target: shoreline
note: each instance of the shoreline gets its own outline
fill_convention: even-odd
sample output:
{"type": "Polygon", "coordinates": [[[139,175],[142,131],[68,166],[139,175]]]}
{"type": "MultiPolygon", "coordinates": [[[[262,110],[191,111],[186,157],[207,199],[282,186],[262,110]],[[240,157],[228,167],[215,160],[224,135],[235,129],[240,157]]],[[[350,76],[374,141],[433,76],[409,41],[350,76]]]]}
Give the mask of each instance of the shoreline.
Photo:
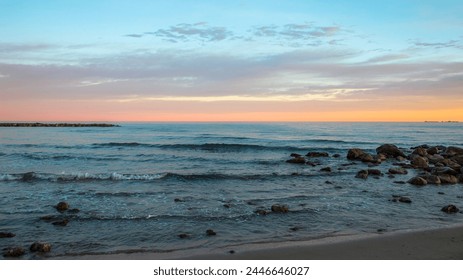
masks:
{"type": "Polygon", "coordinates": [[[82,260],[463,260],[463,224],[443,228],[420,230],[404,230],[386,233],[370,233],[351,235],[343,235],[303,241],[290,241],[256,244],[245,244],[209,250],[203,249],[165,253],[144,252],[138,253],[122,253],[98,255],[67,256],[55,257],[49,259],[82,260]]]}

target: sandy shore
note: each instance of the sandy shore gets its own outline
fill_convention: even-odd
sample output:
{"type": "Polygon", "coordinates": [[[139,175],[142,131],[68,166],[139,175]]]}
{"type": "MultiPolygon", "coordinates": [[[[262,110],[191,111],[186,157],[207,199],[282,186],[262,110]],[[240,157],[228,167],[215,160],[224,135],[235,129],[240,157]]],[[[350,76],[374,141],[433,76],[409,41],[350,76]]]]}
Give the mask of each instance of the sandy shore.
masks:
{"type": "Polygon", "coordinates": [[[200,251],[169,253],[142,253],[81,256],[77,259],[111,259],[134,260],[167,259],[227,260],[238,259],[263,260],[267,259],[338,260],[400,260],[404,259],[413,260],[440,260],[463,259],[463,225],[433,230],[404,231],[389,233],[331,237],[316,240],[246,245],[217,249],[208,252],[200,251]]]}

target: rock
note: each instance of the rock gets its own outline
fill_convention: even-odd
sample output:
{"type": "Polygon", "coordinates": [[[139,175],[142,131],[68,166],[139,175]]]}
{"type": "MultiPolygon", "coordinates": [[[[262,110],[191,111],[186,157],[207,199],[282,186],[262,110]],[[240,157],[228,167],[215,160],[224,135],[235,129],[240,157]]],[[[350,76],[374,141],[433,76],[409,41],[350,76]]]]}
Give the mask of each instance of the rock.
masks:
{"type": "Polygon", "coordinates": [[[35,174],[37,173],[33,172],[28,172],[23,174],[21,180],[27,182],[34,180],[36,175],[35,174]]]}
{"type": "Polygon", "coordinates": [[[398,174],[403,175],[408,174],[408,171],[405,169],[401,167],[395,167],[391,168],[387,171],[391,174],[398,174]]]}
{"type": "Polygon", "coordinates": [[[428,159],[422,156],[417,155],[413,155],[415,156],[412,156],[411,161],[412,167],[413,165],[416,169],[417,168],[425,169],[429,167],[428,163],[428,159]]]}
{"type": "Polygon", "coordinates": [[[325,167],[321,169],[320,170],[320,171],[325,172],[332,172],[332,171],[331,167],[325,167]]]}
{"type": "Polygon", "coordinates": [[[398,161],[402,162],[406,160],[406,158],[401,156],[397,156],[396,159],[398,161]]]}
{"type": "Polygon", "coordinates": [[[414,155],[418,155],[422,157],[426,157],[427,155],[428,154],[426,149],[422,147],[419,147],[415,149],[412,153],[414,155]]]}
{"type": "Polygon", "coordinates": [[[427,175],[423,176],[423,177],[428,183],[429,184],[441,184],[441,181],[439,177],[435,175],[429,175],[431,174],[427,175]]]}
{"type": "Polygon", "coordinates": [[[463,174],[462,174],[460,176],[459,174],[458,180],[459,178],[459,183],[463,183],[463,174]]]}
{"type": "Polygon", "coordinates": [[[338,158],[342,155],[338,154],[333,154],[332,158],[333,157],[334,158],[338,158]]]}
{"type": "Polygon", "coordinates": [[[371,155],[367,153],[366,153],[360,157],[360,160],[363,162],[377,162],[377,160],[371,155]]]}
{"type": "Polygon", "coordinates": [[[35,242],[30,246],[30,251],[35,252],[40,252],[44,253],[49,252],[51,251],[51,247],[52,247],[49,243],[35,242]]]}
{"type": "Polygon", "coordinates": [[[381,171],[377,169],[368,169],[367,172],[368,170],[368,175],[381,176],[383,175],[381,171]]]}
{"type": "Polygon", "coordinates": [[[461,168],[461,165],[457,163],[451,159],[445,159],[439,162],[442,163],[446,166],[451,168],[457,170],[461,168]]]}
{"type": "Polygon", "coordinates": [[[329,157],[329,154],[326,152],[310,152],[305,155],[308,157],[329,157]]]}
{"type": "Polygon", "coordinates": [[[306,162],[306,160],[302,157],[295,157],[297,158],[293,158],[286,161],[287,163],[300,164],[305,164],[306,162]]]}
{"type": "Polygon", "coordinates": [[[445,153],[448,156],[463,155],[463,148],[452,146],[450,146],[446,148],[445,153]]]}
{"type": "Polygon", "coordinates": [[[406,184],[406,182],[404,181],[395,181],[392,183],[399,184],[406,184]]]}
{"type": "Polygon", "coordinates": [[[442,156],[438,154],[430,155],[429,153],[427,157],[430,163],[435,164],[440,162],[444,160],[445,158],[442,156]]]}
{"type": "Polygon", "coordinates": [[[215,236],[216,234],[216,232],[211,229],[207,229],[209,230],[206,230],[206,235],[209,236],[215,236]]]}
{"type": "Polygon", "coordinates": [[[358,171],[358,172],[355,177],[358,178],[363,179],[367,179],[368,177],[368,170],[362,170],[358,171]]]}
{"type": "Polygon", "coordinates": [[[63,212],[69,209],[69,204],[67,202],[61,201],[63,202],[59,202],[55,207],[59,212],[63,212]]]}
{"type": "Polygon", "coordinates": [[[16,236],[16,235],[10,232],[0,232],[0,238],[12,238],[16,236]]]}
{"type": "Polygon", "coordinates": [[[58,226],[65,226],[70,222],[66,219],[61,219],[63,220],[59,220],[52,222],[53,225],[58,226]]]}
{"type": "Polygon", "coordinates": [[[352,160],[361,160],[361,157],[367,153],[361,149],[355,148],[354,149],[350,149],[348,150],[347,159],[352,160]]]}
{"type": "Polygon", "coordinates": [[[414,177],[407,181],[409,183],[413,185],[422,186],[426,185],[427,183],[427,182],[424,178],[417,176],[415,177],[414,177]]]}
{"type": "Polygon", "coordinates": [[[392,144],[384,144],[382,145],[376,149],[376,151],[378,154],[380,153],[388,156],[394,158],[399,156],[406,157],[406,155],[396,146],[392,144]]]}
{"type": "Polygon", "coordinates": [[[11,247],[13,248],[9,248],[5,249],[5,251],[3,255],[5,257],[19,257],[25,254],[25,250],[23,248],[19,247],[11,247]]]}
{"type": "Polygon", "coordinates": [[[76,214],[80,212],[80,210],[76,208],[72,208],[74,209],[69,209],[67,212],[67,213],[72,214],[76,214]]]}
{"type": "Polygon", "coordinates": [[[459,155],[452,157],[451,160],[456,163],[460,165],[461,167],[463,164],[463,155],[459,155]]]}
{"type": "Polygon", "coordinates": [[[302,155],[296,153],[292,153],[291,152],[290,157],[297,158],[302,157],[302,155]]]}
{"type": "Polygon", "coordinates": [[[329,185],[334,184],[330,181],[325,181],[325,184],[331,184],[329,185]]]}
{"type": "Polygon", "coordinates": [[[180,198],[175,198],[174,201],[175,202],[179,203],[180,202],[184,202],[184,200],[180,198]]]}
{"type": "Polygon", "coordinates": [[[269,212],[267,210],[261,209],[257,209],[255,212],[256,214],[261,215],[267,215],[269,212]]]}
{"type": "Polygon", "coordinates": [[[437,175],[447,174],[448,175],[453,175],[455,176],[459,174],[459,172],[449,167],[436,167],[431,170],[432,174],[437,175]]]}
{"type": "Polygon", "coordinates": [[[450,205],[445,206],[440,210],[446,213],[458,213],[459,211],[459,209],[454,205],[450,204],[450,205]]]}
{"type": "Polygon", "coordinates": [[[402,196],[393,195],[393,199],[391,201],[395,202],[410,203],[412,202],[410,198],[402,196]]]}
{"type": "Polygon", "coordinates": [[[287,213],[289,211],[289,207],[286,205],[275,204],[271,206],[271,211],[277,213],[287,213]]]}
{"type": "Polygon", "coordinates": [[[376,155],[377,159],[381,161],[387,160],[387,156],[384,154],[380,153],[376,155]]]}
{"type": "Polygon", "coordinates": [[[182,234],[178,234],[178,237],[182,239],[192,238],[191,237],[191,235],[186,233],[180,233],[182,234]]]}
{"type": "Polygon", "coordinates": [[[431,147],[426,150],[427,154],[432,155],[434,155],[440,153],[440,151],[438,147],[431,147]]]}
{"type": "Polygon", "coordinates": [[[453,175],[446,174],[445,174],[438,175],[438,176],[442,184],[457,184],[459,181],[457,177],[453,175]]]}

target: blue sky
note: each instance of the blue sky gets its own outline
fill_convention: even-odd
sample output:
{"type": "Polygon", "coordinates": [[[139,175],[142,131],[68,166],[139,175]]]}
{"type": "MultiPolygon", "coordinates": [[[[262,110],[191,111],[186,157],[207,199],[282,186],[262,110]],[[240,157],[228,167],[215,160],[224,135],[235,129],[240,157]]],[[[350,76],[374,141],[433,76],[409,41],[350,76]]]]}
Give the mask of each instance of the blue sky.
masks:
{"type": "MultiPolygon", "coordinates": [[[[398,106],[402,113],[412,106],[421,113],[447,109],[449,113],[438,115],[450,118],[463,117],[454,113],[462,108],[463,48],[463,2],[459,1],[169,1],[0,1],[0,96],[4,105],[2,119],[18,119],[22,108],[30,108],[34,102],[59,103],[66,110],[49,117],[68,119],[92,115],[101,119],[104,112],[120,120],[124,114],[144,120],[164,120],[181,118],[235,120],[237,115],[244,114],[254,118],[261,114],[263,121],[273,114],[284,120],[313,120],[308,111],[337,115],[355,112],[391,110],[398,106]],[[86,111],[90,102],[94,111],[86,111]]],[[[45,109],[30,111],[30,119],[44,116],[45,109]]]]}

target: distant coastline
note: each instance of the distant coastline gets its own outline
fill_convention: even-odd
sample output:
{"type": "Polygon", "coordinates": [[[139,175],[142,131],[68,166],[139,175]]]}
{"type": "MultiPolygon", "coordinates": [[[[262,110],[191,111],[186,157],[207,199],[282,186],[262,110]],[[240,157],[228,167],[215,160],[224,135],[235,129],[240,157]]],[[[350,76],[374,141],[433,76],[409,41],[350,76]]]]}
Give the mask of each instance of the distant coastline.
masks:
{"type": "Polygon", "coordinates": [[[448,120],[450,121],[425,121],[425,123],[459,123],[459,121],[454,121],[448,120]]]}
{"type": "Polygon", "coordinates": [[[0,123],[0,127],[117,127],[120,125],[101,123],[0,123]]]}

